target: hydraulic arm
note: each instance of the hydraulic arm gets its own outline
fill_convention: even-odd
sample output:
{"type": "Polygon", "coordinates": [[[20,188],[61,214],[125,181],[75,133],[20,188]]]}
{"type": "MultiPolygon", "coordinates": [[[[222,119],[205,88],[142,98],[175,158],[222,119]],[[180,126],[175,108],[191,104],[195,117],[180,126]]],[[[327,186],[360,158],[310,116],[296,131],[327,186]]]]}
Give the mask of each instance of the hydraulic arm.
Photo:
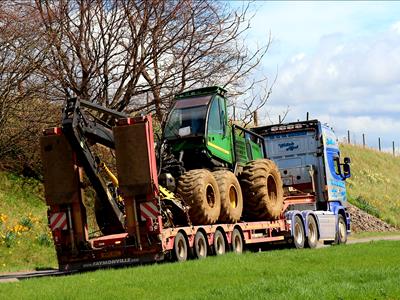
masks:
{"type": "Polygon", "coordinates": [[[88,117],[81,107],[84,106],[92,110],[95,110],[113,118],[127,118],[125,114],[105,108],[95,104],[75,98],[69,98],[63,111],[62,128],[63,132],[77,156],[78,162],[83,168],[96,193],[99,208],[96,212],[96,217],[100,222],[99,227],[103,227],[115,232],[124,232],[125,219],[124,212],[119,208],[116,197],[107,186],[106,182],[99,174],[102,164],[91,151],[90,146],[97,143],[112,149],[115,148],[113,133],[110,126],[104,122],[88,117]],[[102,216],[102,211],[108,212],[102,216]]]}

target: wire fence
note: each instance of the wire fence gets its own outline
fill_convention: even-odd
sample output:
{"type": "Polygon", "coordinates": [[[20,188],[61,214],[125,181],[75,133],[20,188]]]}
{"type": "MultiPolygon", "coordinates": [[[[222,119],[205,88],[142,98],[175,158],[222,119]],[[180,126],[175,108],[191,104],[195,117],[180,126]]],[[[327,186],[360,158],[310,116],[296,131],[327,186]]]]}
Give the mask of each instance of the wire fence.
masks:
{"type": "Polygon", "coordinates": [[[379,136],[377,140],[375,146],[371,146],[371,144],[368,144],[366,134],[363,133],[360,138],[359,142],[355,134],[351,134],[350,130],[347,130],[347,136],[343,138],[342,142],[353,145],[358,145],[364,147],[362,148],[367,148],[374,149],[380,152],[385,152],[390,153],[394,156],[400,156],[400,151],[399,146],[395,141],[391,141],[390,146],[387,146],[387,141],[385,141],[380,137],[379,136]]]}

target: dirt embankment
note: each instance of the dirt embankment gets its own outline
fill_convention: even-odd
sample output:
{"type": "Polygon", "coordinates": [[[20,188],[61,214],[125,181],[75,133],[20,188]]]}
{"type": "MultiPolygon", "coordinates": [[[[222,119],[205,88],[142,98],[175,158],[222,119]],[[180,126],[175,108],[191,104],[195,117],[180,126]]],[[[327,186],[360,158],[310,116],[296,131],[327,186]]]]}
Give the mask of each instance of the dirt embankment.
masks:
{"type": "Polygon", "coordinates": [[[371,231],[376,232],[386,232],[397,231],[397,229],[389,224],[369,214],[350,204],[349,203],[348,210],[351,216],[351,228],[353,232],[371,231]]]}

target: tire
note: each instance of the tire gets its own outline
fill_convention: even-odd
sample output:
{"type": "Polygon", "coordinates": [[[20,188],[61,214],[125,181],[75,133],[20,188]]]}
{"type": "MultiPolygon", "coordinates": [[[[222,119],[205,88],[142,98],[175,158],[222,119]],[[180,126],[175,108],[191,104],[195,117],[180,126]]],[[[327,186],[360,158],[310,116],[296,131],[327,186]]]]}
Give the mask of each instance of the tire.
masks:
{"type": "Polygon", "coordinates": [[[217,230],[214,235],[213,246],[214,254],[217,256],[225,254],[226,250],[226,246],[224,234],[219,230],[217,230]]]}
{"type": "Polygon", "coordinates": [[[213,224],[218,220],[221,208],[220,195],[217,182],[210,171],[203,169],[199,169],[197,170],[191,170],[183,174],[179,179],[177,187],[177,193],[184,199],[185,203],[189,205],[189,216],[193,225],[200,225],[213,224]]]}
{"type": "Polygon", "coordinates": [[[280,216],[283,205],[283,185],[279,171],[275,163],[267,159],[260,159],[258,160],[250,161],[244,168],[240,178],[244,199],[244,216],[249,220],[255,220],[253,221],[276,219],[280,216]]]}
{"type": "Polygon", "coordinates": [[[218,221],[222,223],[235,223],[240,220],[242,214],[243,208],[243,200],[242,191],[238,180],[236,176],[231,172],[227,170],[214,171],[213,174],[217,182],[220,194],[221,202],[221,209],[219,219],[218,221]]]}
{"type": "Polygon", "coordinates": [[[233,252],[239,254],[241,254],[243,251],[243,239],[241,234],[239,230],[235,228],[232,233],[231,240],[232,253],[233,252]]]}
{"type": "Polygon", "coordinates": [[[303,223],[300,217],[299,216],[295,216],[293,227],[293,242],[294,246],[298,249],[300,249],[304,248],[305,242],[305,235],[303,223]]]}
{"type": "Polygon", "coordinates": [[[316,248],[318,243],[319,238],[318,237],[318,227],[314,217],[312,216],[308,216],[307,219],[308,235],[306,240],[305,247],[310,248],[316,248]]]}
{"type": "Polygon", "coordinates": [[[173,253],[173,257],[175,261],[182,262],[186,261],[188,257],[188,248],[187,241],[184,234],[182,232],[178,232],[178,233],[175,237],[174,242],[173,253]]]}
{"type": "Polygon", "coordinates": [[[335,238],[334,244],[346,244],[347,242],[347,229],[346,222],[343,216],[339,214],[338,219],[338,226],[335,238]]]}
{"type": "Polygon", "coordinates": [[[194,254],[195,258],[202,259],[207,257],[208,247],[206,238],[202,232],[201,231],[197,231],[194,242],[193,249],[194,254]]]}

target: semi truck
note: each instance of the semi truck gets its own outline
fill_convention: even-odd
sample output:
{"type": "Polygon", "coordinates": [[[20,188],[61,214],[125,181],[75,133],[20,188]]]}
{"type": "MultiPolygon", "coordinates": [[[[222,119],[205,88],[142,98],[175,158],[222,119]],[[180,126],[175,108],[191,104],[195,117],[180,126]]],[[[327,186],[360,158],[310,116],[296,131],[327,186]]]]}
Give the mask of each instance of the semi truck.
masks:
{"type": "Polygon", "coordinates": [[[162,137],[155,146],[152,119],[150,115],[132,117],[77,98],[68,99],[64,108],[61,127],[46,129],[40,141],[44,173],[45,199],[48,206],[48,219],[53,238],[60,270],[78,270],[172,260],[184,261],[191,257],[202,258],[212,255],[221,255],[228,251],[240,253],[248,246],[283,242],[297,248],[316,247],[319,242],[345,244],[350,231],[350,217],[347,211],[345,181],[350,175],[350,158],[341,159],[337,138],[331,128],[317,120],[312,120],[259,127],[249,129],[233,124],[228,120],[226,91],[219,87],[208,87],[189,91],[177,95],[162,132],[162,137]],[[84,187],[89,182],[95,192],[94,203],[96,221],[101,234],[93,238],[89,233],[84,187]],[[94,143],[111,149],[115,156],[116,171],[112,171],[93,150],[94,143]],[[95,110],[100,118],[89,112],[95,110]]]}

